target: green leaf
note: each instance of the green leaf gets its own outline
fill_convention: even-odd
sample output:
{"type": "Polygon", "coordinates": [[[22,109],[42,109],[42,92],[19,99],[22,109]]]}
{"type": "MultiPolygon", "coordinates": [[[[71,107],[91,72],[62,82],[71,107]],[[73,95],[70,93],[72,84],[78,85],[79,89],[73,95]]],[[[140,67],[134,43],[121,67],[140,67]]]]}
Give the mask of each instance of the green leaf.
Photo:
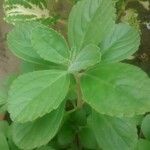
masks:
{"type": "Polygon", "coordinates": [[[0,149],[3,150],[9,150],[9,147],[5,136],[3,135],[5,134],[0,133],[0,149]]]}
{"type": "Polygon", "coordinates": [[[9,150],[21,150],[14,144],[15,143],[11,140],[8,141],[9,145],[9,150]]]}
{"type": "Polygon", "coordinates": [[[71,47],[75,47],[79,50],[88,44],[92,44],[91,43],[96,45],[99,44],[106,35],[107,34],[111,31],[114,24],[115,16],[115,12],[112,0],[83,0],[79,2],[73,7],[73,8],[70,14],[69,19],[68,32],[68,36],[71,47]]]}
{"type": "Polygon", "coordinates": [[[39,23],[31,22],[33,23],[29,23],[17,24],[14,29],[10,32],[9,33],[7,39],[8,46],[11,51],[18,57],[26,61],[27,61],[40,64],[43,63],[44,63],[42,59],[34,50],[31,44],[31,36],[32,30],[36,27],[41,25],[39,23]]]}
{"type": "Polygon", "coordinates": [[[49,13],[49,11],[47,7],[46,1],[44,0],[5,0],[4,6],[5,14],[5,19],[8,23],[13,24],[17,24],[19,22],[35,21],[35,20],[43,22],[50,20],[52,20],[52,18],[49,13]]]}
{"type": "Polygon", "coordinates": [[[7,100],[7,91],[5,89],[1,88],[0,89],[0,106],[5,104],[7,100]]]}
{"type": "Polygon", "coordinates": [[[62,66],[58,64],[51,63],[46,65],[47,64],[37,64],[24,61],[21,61],[20,66],[20,72],[21,74],[30,72],[34,71],[45,70],[58,69],[62,70],[65,69],[65,66],[62,66]]]}
{"type": "Polygon", "coordinates": [[[39,150],[54,150],[52,147],[48,146],[41,146],[43,147],[36,149],[39,150]]]}
{"type": "Polygon", "coordinates": [[[97,140],[96,142],[95,136],[92,130],[90,129],[92,128],[86,127],[84,129],[83,127],[79,133],[80,140],[83,147],[87,149],[91,149],[93,150],[96,149],[94,150],[98,149],[97,140]]]}
{"type": "Polygon", "coordinates": [[[0,107],[0,113],[2,113],[6,111],[6,109],[5,109],[7,104],[8,94],[8,90],[10,86],[10,85],[12,82],[16,77],[16,75],[12,74],[10,75],[6,75],[4,78],[3,76],[1,80],[0,78],[0,105],[1,109],[0,107]]]}
{"type": "Polygon", "coordinates": [[[41,117],[46,114],[57,108],[64,99],[68,91],[69,85],[69,77],[65,71],[57,70],[48,70],[46,71],[37,71],[23,75],[16,79],[13,83],[10,90],[9,94],[8,105],[8,109],[12,120],[19,122],[23,122],[32,121],[39,117],[41,117]]]}
{"type": "Polygon", "coordinates": [[[1,78],[0,81],[0,107],[5,104],[6,104],[7,98],[7,91],[8,93],[7,88],[5,84],[6,80],[5,78],[1,78]]]}
{"type": "Polygon", "coordinates": [[[78,109],[72,113],[70,115],[70,121],[71,121],[73,125],[75,125],[79,127],[80,126],[85,126],[87,123],[87,114],[85,108],[81,108],[83,109],[78,109]]]}
{"type": "Polygon", "coordinates": [[[141,127],[141,129],[145,137],[150,140],[150,115],[147,115],[143,120],[141,127]]]}
{"type": "Polygon", "coordinates": [[[78,53],[77,56],[76,55],[74,59],[73,57],[73,61],[72,61],[68,70],[70,71],[68,72],[77,72],[92,66],[100,62],[101,58],[100,48],[94,45],[89,45],[87,46],[81,50],[82,51],[78,53]]]}
{"type": "Polygon", "coordinates": [[[149,78],[141,69],[131,65],[127,64],[120,63],[116,63],[114,64],[107,64],[99,65],[92,69],[86,72],[85,73],[81,79],[81,86],[83,95],[83,99],[97,111],[102,114],[104,114],[112,116],[120,116],[118,117],[126,116],[130,117],[135,115],[144,114],[144,113],[149,111],[150,109],[150,80],[149,78]]]}
{"type": "Polygon", "coordinates": [[[150,150],[150,141],[142,139],[141,139],[138,141],[137,148],[136,150],[150,150]]]}
{"type": "Polygon", "coordinates": [[[16,144],[15,146],[15,144],[12,137],[12,128],[13,122],[9,127],[7,131],[8,132],[7,135],[8,144],[9,146],[9,150],[20,150],[17,146],[16,144]]]}
{"type": "Polygon", "coordinates": [[[67,43],[63,37],[64,36],[62,36],[54,30],[47,27],[43,25],[40,26],[35,28],[32,32],[32,45],[33,47],[40,56],[44,59],[48,61],[60,64],[67,64],[69,60],[70,55],[69,53],[69,49],[67,43]]]}
{"type": "Polygon", "coordinates": [[[0,80],[1,84],[0,82],[0,106],[4,105],[5,103],[6,105],[7,97],[7,91],[4,85],[3,86],[3,81],[0,80]]]}
{"type": "Polygon", "coordinates": [[[77,99],[76,88],[76,81],[73,74],[70,74],[70,84],[68,93],[66,97],[66,100],[68,100],[72,101],[73,103],[72,104],[74,103],[74,106],[76,102],[73,102],[74,101],[77,99]]]}
{"type": "Polygon", "coordinates": [[[57,140],[60,146],[63,147],[67,147],[65,146],[69,147],[67,146],[72,143],[74,141],[75,135],[76,134],[74,128],[73,130],[72,124],[67,123],[66,122],[60,130],[57,136],[57,140]]]}
{"type": "Polygon", "coordinates": [[[8,122],[2,120],[1,122],[0,120],[0,134],[4,134],[6,137],[8,135],[8,131],[9,127],[8,122]]]}
{"type": "Polygon", "coordinates": [[[131,150],[135,148],[137,143],[138,137],[136,127],[136,125],[124,118],[124,119],[115,118],[104,115],[99,114],[93,111],[91,123],[92,123],[92,128],[99,146],[101,148],[105,150],[120,150],[121,147],[121,150],[131,150]]]}
{"type": "Polygon", "coordinates": [[[105,62],[118,62],[123,60],[126,59],[137,51],[140,44],[140,39],[139,32],[135,29],[126,24],[121,23],[116,25],[112,33],[107,35],[105,39],[101,42],[100,46],[102,55],[102,61],[105,62]]]}
{"type": "Polygon", "coordinates": [[[4,117],[7,111],[7,107],[6,104],[0,107],[0,114],[4,117]]]}
{"type": "Polygon", "coordinates": [[[25,124],[14,123],[13,126],[13,139],[16,145],[23,149],[33,149],[37,147],[39,147],[48,143],[56,134],[60,126],[64,113],[64,105],[62,105],[56,110],[55,110],[48,114],[38,119],[33,122],[23,123],[25,124]]]}

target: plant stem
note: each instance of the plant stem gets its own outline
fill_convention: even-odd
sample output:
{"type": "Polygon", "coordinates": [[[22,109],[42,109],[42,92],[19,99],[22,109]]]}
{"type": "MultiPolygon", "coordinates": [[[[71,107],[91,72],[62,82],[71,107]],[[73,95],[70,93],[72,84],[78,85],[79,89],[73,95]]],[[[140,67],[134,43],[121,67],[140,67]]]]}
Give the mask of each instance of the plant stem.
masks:
{"type": "Polygon", "coordinates": [[[81,145],[79,136],[78,133],[76,137],[77,139],[77,144],[78,150],[82,150],[82,145],[81,145]]]}
{"type": "Polygon", "coordinates": [[[77,86],[77,106],[78,108],[82,108],[83,103],[82,98],[82,94],[80,84],[80,76],[79,75],[75,75],[76,82],[77,86]]]}
{"type": "Polygon", "coordinates": [[[67,115],[72,113],[76,111],[76,108],[73,109],[69,111],[67,111],[67,115]]]}

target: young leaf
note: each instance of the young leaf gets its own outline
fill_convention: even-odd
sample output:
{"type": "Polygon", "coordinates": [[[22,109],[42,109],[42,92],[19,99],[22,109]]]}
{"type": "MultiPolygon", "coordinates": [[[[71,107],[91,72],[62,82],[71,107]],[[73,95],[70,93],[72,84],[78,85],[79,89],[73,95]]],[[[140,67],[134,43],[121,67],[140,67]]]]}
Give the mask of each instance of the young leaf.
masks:
{"type": "Polygon", "coordinates": [[[32,45],[33,47],[36,51],[42,58],[51,62],[57,63],[59,64],[63,64],[61,63],[67,64],[69,60],[69,49],[67,44],[64,38],[58,33],[52,29],[49,28],[43,25],[42,27],[42,25],[39,27],[37,27],[33,30],[32,35],[32,45]]]}
{"type": "Polygon", "coordinates": [[[4,6],[5,14],[5,19],[8,23],[13,24],[17,24],[19,22],[24,22],[36,20],[43,22],[50,20],[52,20],[52,18],[49,14],[49,10],[47,9],[47,5],[45,0],[5,0],[4,6]]]}
{"type": "Polygon", "coordinates": [[[150,115],[147,115],[144,119],[141,126],[142,131],[145,137],[150,140],[150,115]]]}
{"type": "Polygon", "coordinates": [[[138,31],[132,27],[126,24],[121,23],[116,25],[113,32],[107,36],[106,37],[101,43],[100,46],[102,54],[102,61],[105,62],[118,62],[123,60],[126,59],[137,51],[140,44],[140,37],[138,31]]]}
{"type": "Polygon", "coordinates": [[[123,119],[115,118],[99,114],[93,111],[91,123],[92,123],[92,128],[96,138],[99,147],[105,150],[120,150],[121,147],[121,150],[127,150],[131,149],[131,150],[135,148],[137,143],[138,138],[137,134],[136,125],[128,120],[129,119],[123,119]]]}
{"type": "Polygon", "coordinates": [[[105,36],[107,34],[110,32],[114,24],[115,16],[115,12],[112,0],[83,0],[79,2],[73,7],[73,8],[70,14],[69,19],[68,36],[70,44],[72,47],[76,47],[79,50],[88,44],[92,44],[90,43],[97,45],[105,36]]]}
{"type": "Polygon", "coordinates": [[[68,70],[70,71],[68,72],[77,72],[84,69],[88,69],[87,68],[92,66],[100,62],[101,58],[100,48],[94,45],[89,45],[87,46],[80,51],[75,58],[72,59],[74,59],[73,62],[71,62],[70,66],[68,70]]]}
{"type": "Polygon", "coordinates": [[[33,122],[23,123],[25,124],[14,123],[13,126],[12,131],[13,135],[13,139],[16,145],[23,149],[33,149],[37,147],[39,147],[46,144],[54,137],[58,130],[60,126],[63,116],[64,109],[64,105],[62,105],[56,110],[55,110],[48,114],[38,119],[33,122]]]}
{"type": "Polygon", "coordinates": [[[76,134],[74,128],[73,130],[72,124],[66,123],[65,123],[58,133],[57,136],[57,142],[58,142],[60,146],[64,147],[69,145],[70,144],[74,141],[75,137],[76,134]]]}
{"type": "Polygon", "coordinates": [[[3,150],[9,150],[9,148],[5,135],[2,133],[0,133],[0,149],[3,150]]]}
{"type": "Polygon", "coordinates": [[[80,126],[86,126],[87,122],[87,114],[85,109],[83,107],[82,109],[78,109],[72,113],[70,115],[70,122],[74,125],[79,127],[80,126]]]}
{"type": "Polygon", "coordinates": [[[43,61],[41,57],[35,52],[31,44],[31,35],[32,31],[35,27],[41,25],[38,23],[34,22],[30,23],[32,22],[28,23],[17,24],[15,28],[10,32],[9,33],[7,39],[8,46],[11,51],[18,57],[26,61],[27,61],[40,64],[44,62],[43,61]]]}
{"type": "Polygon", "coordinates": [[[116,63],[114,64],[105,64],[96,66],[95,68],[86,72],[81,79],[81,84],[83,96],[83,99],[97,111],[102,114],[104,114],[112,116],[132,116],[142,114],[149,111],[150,109],[150,81],[148,76],[140,69],[134,66],[127,64],[120,63],[116,63]]]}
{"type": "Polygon", "coordinates": [[[69,78],[66,72],[65,71],[57,70],[49,70],[45,71],[37,71],[23,75],[18,78],[14,81],[12,85],[9,93],[8,104],[8,109],[12,120],[19,122],[23,122],[32,121],[39,117],[41,117],[46,114],[57,108],[64,99],[68,91],[69,85],[69,78]]]}

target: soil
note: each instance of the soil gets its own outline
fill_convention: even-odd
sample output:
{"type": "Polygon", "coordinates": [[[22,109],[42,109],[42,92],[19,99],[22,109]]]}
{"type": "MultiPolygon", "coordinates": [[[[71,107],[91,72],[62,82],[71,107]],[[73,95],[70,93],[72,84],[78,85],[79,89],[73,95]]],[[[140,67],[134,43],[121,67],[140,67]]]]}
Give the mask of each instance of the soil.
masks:
{"type": "Polygon", "coordinates": [[[135,55],[135,59],[131,62],[134,64],[140,67],[141,68],[150,75],[150,29],[148,29],[144,22],[146,22],[150,23],[150,9],[148,10],[147,10],[140,4],[136,1],[132,1],[134,2],[130,2],[128,6],[129,8],[133,8],[136,9],[139,15],[140,24],[141,30],[141,44],[138,51],[135,55]]]}
{"type": "Polygon", "coordinates": [[[3,5],[3,0],[0,0],[0,78],[1,80],[4,76],[5,77],[10,74],[17,71],[18,69],[19,64],[19,60],[8,50],[6,42],[6,36],[9,30],[11,29],[3,19],[3,8],[1,7],[3,7],[2,3],[3,5]]]}

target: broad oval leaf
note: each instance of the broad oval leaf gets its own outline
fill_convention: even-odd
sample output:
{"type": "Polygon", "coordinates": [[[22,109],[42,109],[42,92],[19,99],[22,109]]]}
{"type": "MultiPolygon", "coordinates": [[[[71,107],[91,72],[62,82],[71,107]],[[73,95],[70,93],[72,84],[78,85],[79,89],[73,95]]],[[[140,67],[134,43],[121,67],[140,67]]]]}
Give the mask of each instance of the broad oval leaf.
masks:
{"type": "Polygon", "coordinates": [[[32,31],[35,27],[40,25],[39,23],[33,22],[31,23],[23,23],[16,25],[14,29],[10,32],[9,33],[7,39],[8,46],[11,51],[18,57],[26,61],[39,64],[44,63],[44,62],[40,56],[34,50],[31,43],[31,35],[32,31]]]}
{"type": "Polygon", "coordinates": [[[69,19],[68,32],[68,36],[71,47],[75,47],[79,50],[88,44],[92,44],[90,43],[97,45],[111,30],[114,24],[115,16],[115,11],[112,0],[82,0],[76,4],[73,8],[70,14],[69,19]]]}
{"type": "Polygon", "coordinates": [[[113,32],[107,35],[105,39],[101,42],[100,46],[102,55],[102,62],[118,62],[123,60],[126,59],[137,51],[140,44],[140,36],[138,31],[132,27],[126,24],[121,23],[116,25],[115,26],[113,32]]]}
{"type": "Polygon", "coordinates": [[[14,123],[12,129],[13,139],[16,145],[23,149],[33,149],[37,147],[39,147],[48,143],[56,134],[60,126],[64,113],[64,105],[60,105],[60,107],[56,110],[55,110],[48,114],[38,119],[33,122],[23,123],[25,124],[14,123]]]}
{"type": "Polygon", "coordinates": [[[35,21],[35,20],[43,22],[49,22],[53,19],[52,18],[49,13],[49,11],[47,7],[46,1],[44,0],[5,0],[4,5],[5,15],[5,19],[8,23],[13,24],[17,24],[19,22],[35,21]]]}
{"type": "Polygon", "coordinates": [[[150,140],[150,115],[147,115],[143,120],[141,127],[141,129],[145,137],[150,140]]]}
{"type": "Polygon", "coordinates": [[[67,43],[63,37],[64,36],[62,36],[54,30],[47,27],[43,25],[43,26],[41,25],[40,27],[36,27],[32,32],[32,45],[36,52],[44,59],[48,61],[60,64],[67,64],[69,61],[70,54],[69,53],[69,49],[67,43]]]}
{"type": "Polygon", "coordinates": [[[81,79],[81,84],[83,96],[83,99],[97,111],[102,114],[104,114],[112,116],[132,116],[142,114],[149,111],[150,109],[150,80],[148,76],[139,68],[136,67],[128,64],[118,63],[114,63],[116,64],[107,64],[99,65],[93,69],[86,72],[81,79]]]}
{"type": "Polygon", "coordinates": [[[94,133],[99,147],[105,150],[131,150],[135,149],[137,142],[138,138],[136,126],[132,121],[128,121],[128,119],[115,118],[104,115],[99,114],[93,111],[91,119],[92,127],[94,133]]]}
{"type": "Polygon", "coordinates": [[[8,105],[8,110],[13,121],[22,122],[32,121],[39,117],[41,117],[46,114],[57,108],[64,99],[68,91],[69,85],[69,77],[66,71],[56,70],[48,70],[46,71],[37,71],[25,74],[16,79],[13,83],[9,92],[8,105]]]}
{"type": "MultiPolygon", "coordinates": [[[[83,48],[77,55],[77,56],[74,57],[76,58],[72,58],[73,60],[70,65],[68,71],[71,72],[77,72],[92,66],[100,62],[101,58],[100,48],[98,46],[94,45],[90,44],[92,45],[89,45],[83,48]]],[[[74,54],[74,51],[73,52],[74,54]]]]}

